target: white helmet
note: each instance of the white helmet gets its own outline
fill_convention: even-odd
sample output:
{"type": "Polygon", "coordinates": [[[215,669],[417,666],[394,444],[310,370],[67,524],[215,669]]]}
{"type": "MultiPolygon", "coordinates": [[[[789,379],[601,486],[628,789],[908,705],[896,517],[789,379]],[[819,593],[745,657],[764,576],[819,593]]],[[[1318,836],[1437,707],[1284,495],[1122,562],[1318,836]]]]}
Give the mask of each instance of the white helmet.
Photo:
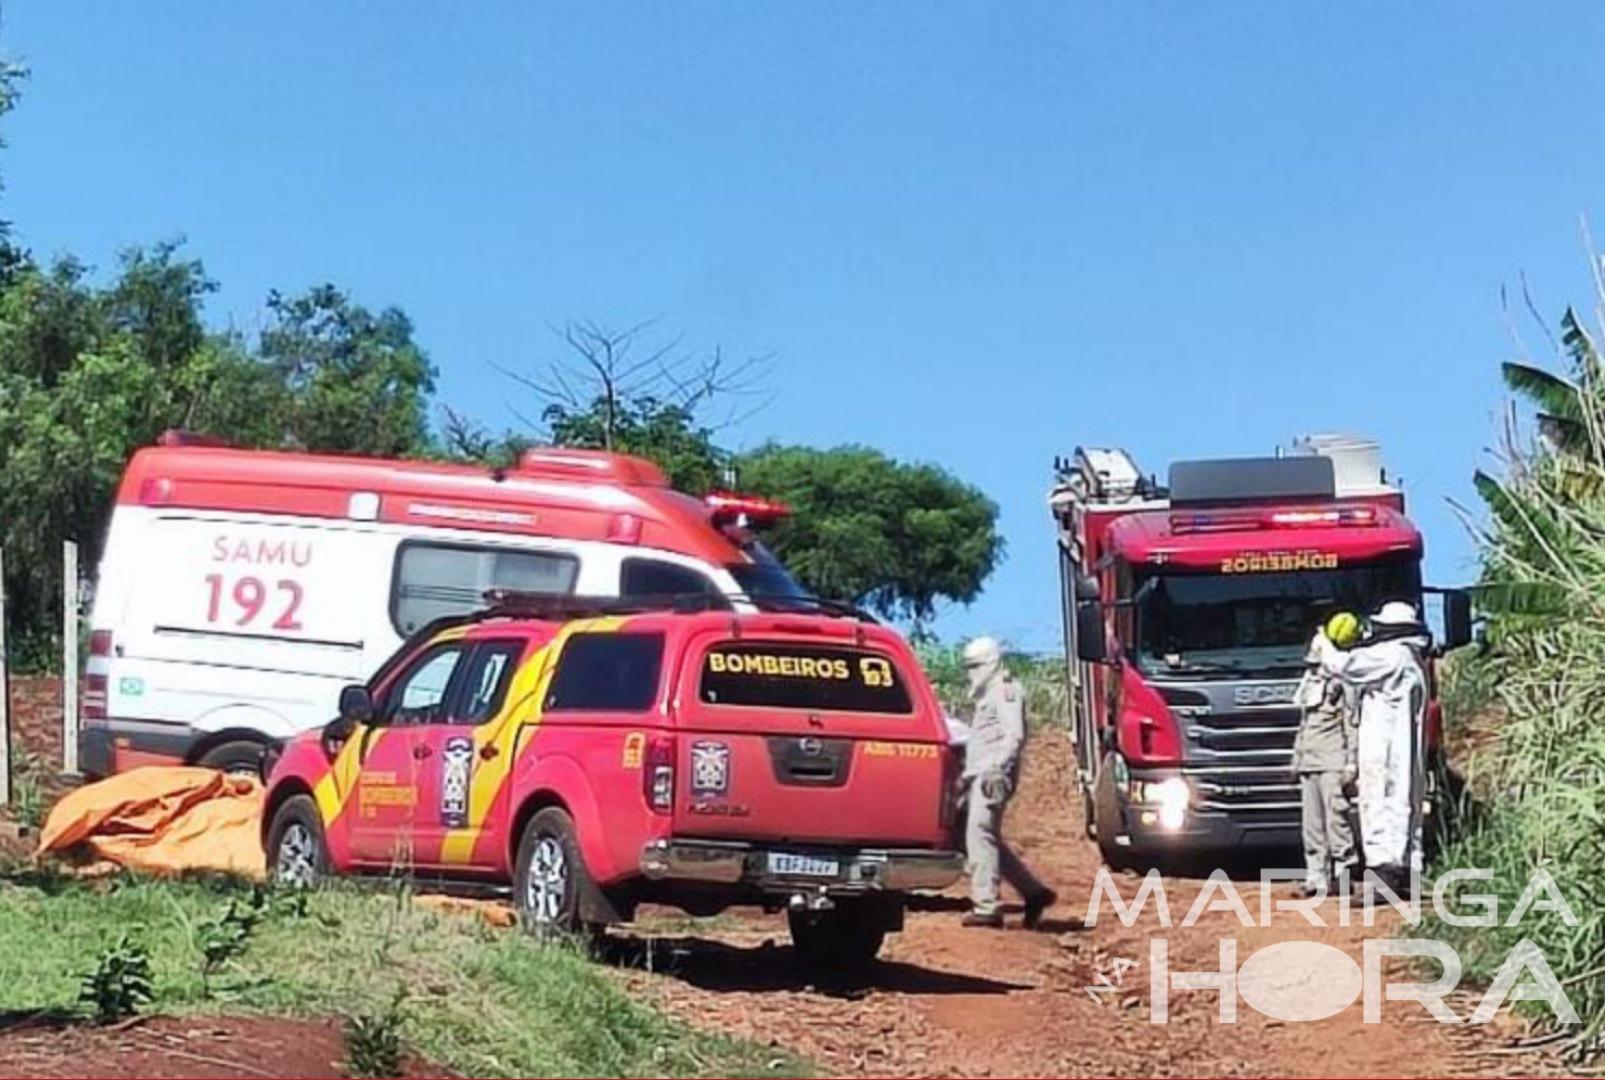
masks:
{"type": "Polygon", "coordinates": [[[963,647],[962,658],[964,666],[968,667],[996,663],[1001,659],[1001,648],[997,640],[991,636],[982,635],[972,639],[963,647]]]}
{"type": "Polygon", "coordinates": [[[1391,601],[1384,604],[1371,618],[1371,623],[1378,626],[1397,627],[1414,627],[1420,625],[1420,619],[1415,607],[1410,603],[1403,601],[1391,601]]]}

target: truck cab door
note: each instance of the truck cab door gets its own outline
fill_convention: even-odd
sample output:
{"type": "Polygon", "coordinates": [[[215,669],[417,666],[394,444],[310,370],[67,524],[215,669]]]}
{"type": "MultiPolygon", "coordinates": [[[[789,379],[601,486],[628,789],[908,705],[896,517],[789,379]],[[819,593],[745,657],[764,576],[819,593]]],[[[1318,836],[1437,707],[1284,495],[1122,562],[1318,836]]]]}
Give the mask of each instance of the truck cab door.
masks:
{"type": "Polygon", "coordinates": [[[427,761],[433,752],[426,733],[428,728],[449,714],[451,699],[461,681],[459,674],[467,647],[458,640],[426,646],[398,672],[382,691],[373,726],[361,736],[364,740],[354,796],[354,813],[346,813],[348,841],[354,861],[368,868],[410,868],[417,865],[416,811],[421,795],[419,779],[428,772],[427,761]]]}
{"type": "Polygon", "coordinates": [[[488,873],[499,869],[509,845],[505,833],[510,789],[507,782],[517,750],[518,728],[531,707],[529,688],[517,683],[528,642],[520,637],[475,641],[460,665],[461,674],[448,711],[413,730],[417,799],[412,827],[418,866],[449,872],[488,873]]]}

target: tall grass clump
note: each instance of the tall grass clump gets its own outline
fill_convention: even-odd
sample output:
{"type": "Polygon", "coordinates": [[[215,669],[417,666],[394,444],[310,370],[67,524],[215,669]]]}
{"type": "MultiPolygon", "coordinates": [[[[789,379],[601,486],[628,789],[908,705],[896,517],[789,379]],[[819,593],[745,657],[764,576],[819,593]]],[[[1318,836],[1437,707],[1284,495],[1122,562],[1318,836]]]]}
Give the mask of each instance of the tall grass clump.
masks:
{"type": "MultiPolygon", "coordinates": [[[[1010,651],[1005,653],[1005,666],[1020,682],[1025,691],[1027,723],[1033,725],[1066,725],[1068,716],[1065,661],[1061,655],[1010,651]]],[[[915,651],[943,706],[952,716],[967,720],[972,709],[962,662],[962,645],[925,641],[915,643],[915,651]]]]}
{"type": "MultiPolygon", "coordinates": [[[[1434,921],[1431,931],[1458,947],[1469,979],[1486,983],[1519,940],[1529,938],[1542,950],[1583,1021],[1565,1040],[1577,1058],[1595,1058],[1605,1046],[1605,392],[1593,333],[1568,309],[1558,344],[1569,371],[1564,377],[1524,363],[1504,365],[1506,381],[1535,405],[1539,438],[1522,446],[1513,423],[1506,433],[1503,475],[1478,474],[1475,482],[1488,510],[1486,526],[1478,526],[1484,573],[1476,594],[1486,621],[1486,647],[1482,655],[1460,659],[1462,687],[1494,697],[1461,705],[1498,717],[1469,760],[1462,830],[1439,851],[1435,872],[1461,868],[1492,872],[1492,880],[1471,882],[1465,892],[1498,895],[1500,927],[1458,927],[1434,921]],[[1528,913],[1517,926],[1504,926],[1533,874],[1542,869],[1552,876],[1579,921],[1574,927],[1554,913],[1528,913]]],[[[1550,1018],[1547,1005],[1525,1003],[1540,1026],[1550,1018]]]]}

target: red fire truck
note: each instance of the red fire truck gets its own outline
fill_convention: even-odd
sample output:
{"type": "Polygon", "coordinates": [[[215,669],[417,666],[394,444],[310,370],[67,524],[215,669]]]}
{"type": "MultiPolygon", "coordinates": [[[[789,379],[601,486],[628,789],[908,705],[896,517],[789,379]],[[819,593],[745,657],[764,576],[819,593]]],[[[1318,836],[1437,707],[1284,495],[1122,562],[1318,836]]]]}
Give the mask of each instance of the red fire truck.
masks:
{"type": "MultiPolygon", "coordinates": [[[[1311,436],[1279,457],[1177,462],[1165,487],[1144,476],[1126,451],[1088,448],[1056,462],[1056,482],[1049,501],[1058,529],[1064,621],[1079,781],[1088,829],[1110,866],[1134,867],[1231,850],[1293,848],[1299,843],[1300,802],[1290,759],[1299,716],[1291,701],[1313,630],[1337,610],[1367,615],[1389,600],[1407,600],[1423,612],[1424,593],[1442,596],[1439,652],[1466,643],[1472,634],[1468,593],[1422,587],[1423,537],[1405,515],[1403,492],[1387,482],[1376,443],[1348,436],[1311,436]]],[[[1422,737],[1430,778],[1440,742],[1441,713],[1434,699],[1422,737]]]]}

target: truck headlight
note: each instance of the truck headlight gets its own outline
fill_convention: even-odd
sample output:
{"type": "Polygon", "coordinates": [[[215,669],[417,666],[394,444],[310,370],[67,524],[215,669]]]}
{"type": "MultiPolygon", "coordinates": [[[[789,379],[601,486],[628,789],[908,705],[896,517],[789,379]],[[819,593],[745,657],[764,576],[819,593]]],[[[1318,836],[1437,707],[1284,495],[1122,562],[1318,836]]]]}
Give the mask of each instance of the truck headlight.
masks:
{"type": "Polygon", "coordinates": [[[1189,786],[1183,778],[1178,776],[1155,782],[1141,782],[1135,785],[1137,799],[1145,807],[1144,820],[1156,820],[1161,828],[1172,831],[1181,828],[1185,822],[1191,794],[1189,786]]]}

